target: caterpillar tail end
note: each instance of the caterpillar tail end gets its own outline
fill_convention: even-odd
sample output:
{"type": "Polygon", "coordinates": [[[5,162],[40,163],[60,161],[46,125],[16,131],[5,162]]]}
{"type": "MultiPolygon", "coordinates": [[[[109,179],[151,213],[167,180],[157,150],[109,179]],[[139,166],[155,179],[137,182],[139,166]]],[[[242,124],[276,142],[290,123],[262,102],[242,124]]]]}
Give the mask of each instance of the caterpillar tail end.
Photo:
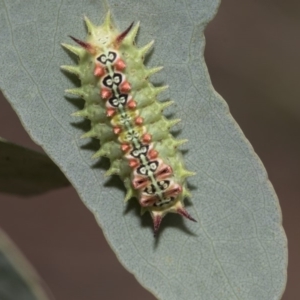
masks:
{"type": "Polygon", "coordinates": [[[176,213],[191,221],[196,222],[198,221],[190,215],[190,214],[185,208],[181,202],[182,201],[178,201],[175,205],[176,206],[171,207],[166,211],[151,211],[151,216],[153,221],[153,225],[154,237],[157,237],[162,220],[165,215],[170,212],[175,213],[176,213]]]}

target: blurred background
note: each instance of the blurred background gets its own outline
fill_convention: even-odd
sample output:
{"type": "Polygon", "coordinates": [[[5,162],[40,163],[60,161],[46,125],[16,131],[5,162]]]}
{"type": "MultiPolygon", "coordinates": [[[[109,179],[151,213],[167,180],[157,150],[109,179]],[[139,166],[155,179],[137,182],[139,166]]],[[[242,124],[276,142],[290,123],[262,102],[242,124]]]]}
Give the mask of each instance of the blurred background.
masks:
{"type": "MultiPolygon", "coordinates": [[[[287,300],[300,299],[300,287],[299,283],[300,269],[300,241],[299,237],[300,219],[300,183],[300,31],[300,0],[222,0],[217,16],[207,27],[205,33],[207,43],[205,53],[208,70],[214,87],[228,103],[231,113],[263,162],[279,198],[283,216],[283,223],[289,242],[289,264],[287,288],[282,299],[287,300]]],[[[24,198],[0,194],[0,225],[9,235],[32,264],[50,288],[57,300],[108,299],[132,299],[154,300],[154,297],[140,286],[133,276],[122,267],[110,249],[92,215],[83,204],[72,187],[51,192],[41,196],[24,198]]],[[[43,151],[31,141],[9,104],[1,97],[0,122],[0,136],[10,141],[38,151],[43,151]]]]}

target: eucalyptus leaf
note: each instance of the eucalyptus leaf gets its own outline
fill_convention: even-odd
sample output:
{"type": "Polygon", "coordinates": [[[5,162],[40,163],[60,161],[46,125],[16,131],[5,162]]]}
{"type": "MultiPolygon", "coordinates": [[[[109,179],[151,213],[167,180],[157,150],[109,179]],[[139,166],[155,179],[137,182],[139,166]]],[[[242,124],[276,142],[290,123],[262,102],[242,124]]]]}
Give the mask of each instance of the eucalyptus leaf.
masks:
{"type": "Polygon", "coordinates": [[[205,42],[203,31],[208,22],[216,14],[219,0],[159,1],[119,1],[39,1],[2,1],[0,7],[0,87],[17,112],[33,139],[42,147],[64,172],[84,202],[94,214],[108,241],[123,265],[136,276],[138,281],[160,299],[254,299],[280,299],[286,283],[287,245],[278,200],[264,168],[240,129],[231,116],[225,102],[213,89],[203,57],[205,42]],[[79,83],[59,70],[60,65],[75,64],[74,58],[61,49],[60,42],[70,43],[68,34],[84,40],[86,33],[82,17],[86,15],[95,23],[101,24],[109,6],[116,24],[122,31],[133,21],[142,21],[137,41],[139,47],[155,38],[154,49],[146,61],[147,66],[164,65],[164,70],[153,79],[156,84],[168,84],[170,88],[162,97],[174,99],[175,103],[167,112],[174,117],[180,117],[182,121],[176,128],[177,138],[188,138],[189,142],[183,149],[187,168],[198,173],[188,181],[193,195],[188,206],[189,212],[197,219],[198,223],[189,222],[176,215],[169,215],[164,219],[158,238],[154,240],[150,215],[140,216],[137,200],[124,205],[124,188],[119,178],[105,178],[106,161],[95,162],[90,157],[99,147],[97,141],[87,141],[79,138],[89,127],[89,122],[77,120],[69,115],[83,105],[81,101],[64,97],[64,90],[75,86],[79,83]]]}
{"type": "Polygon", "coordinates": [[[48,289],[30,265],[7,235],[0,229],[0,300],[48,300],[53,298],[48,289]]]}
{"type": "Polygon", "coordinates": [[[47,155],[10,143],[0,138],[0,192],[14,194],[24,196],[28,196],[43,193],[50,190],[62,187],[68,186],[69,183],[65,176],[47,155]]]}

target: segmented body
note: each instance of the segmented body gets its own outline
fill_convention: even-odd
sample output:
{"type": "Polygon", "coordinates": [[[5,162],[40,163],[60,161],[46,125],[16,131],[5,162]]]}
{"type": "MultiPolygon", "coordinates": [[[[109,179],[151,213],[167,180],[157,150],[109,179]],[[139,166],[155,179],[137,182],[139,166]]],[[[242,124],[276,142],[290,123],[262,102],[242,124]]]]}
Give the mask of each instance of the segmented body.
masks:
{"type": "Polygon", "coordinates": [[[154,206],[161,207],[174,201],[176,197],[182,190],[181,186],[174,180],[172,168],[168,165],[160,158],[158,153],[151,141],[152,138],[143,125],[144,120],[140,115],[135,102],[130,93],[131,88],[126,79],[126,75],[121,73],[118,67],[120,65],[125,68],[125,63],[121,62],[120,55],[113,49],[104,49],[104,53],[100,54],[97,59],[104,70],[101,80],[101,90],[102,98],[106,100],[107,114],[111,119],[111,124],[116,135],[118,135],[118,140],[127,160],[129,165],[132,169],[131,174],[131,182],[133,187],[137,192],[139,201],[142,207],[154,206]]]}
{"type": "Polygon", "coordinates": [[[156,88],[149,82],[148,77],[162,68],[146,69],[143,63],[145,53],[150,49],[152,42],[141,49],[135,48],[134,41],[139,25],[131,30],[132,24],[124,33],[119,33],[113,25],[108,14],[102,26],[96,27],[86,18],[89,36],[86,42],[71,38],[83,48],[62,44],[66,48],[79,56],[80,61],[78,66],[62,66],[66,70],[76,74],[81,78],[82,87],[67,92],[82,96],[86,102],[85,108],[74,115],[83,116],[91,120],[91,131],[83,136],[88,137],[97,137],[100,141],[101,147],[95,156],[106,156],[110,158],[112,164],[107,174],[119,174],[124,181],[127,191],[126,200],[133,197],[138,199],[143,211],[149,210],[154,222],[154,229],[156,233],[165,214],[169,212],[175,212],[195,221],[188,213],[183,206],[183,200],[189,194],[185,184],[186,177],[194,174],[184,169],[182,158],[177,148],[181,144],[187,140],[175,140],[169,131],[170,127],[178,122],[178,120],[167,120],[162,114],[162,110],[173,102],[157,102],[156,97],[165,87],[156,88]]]}

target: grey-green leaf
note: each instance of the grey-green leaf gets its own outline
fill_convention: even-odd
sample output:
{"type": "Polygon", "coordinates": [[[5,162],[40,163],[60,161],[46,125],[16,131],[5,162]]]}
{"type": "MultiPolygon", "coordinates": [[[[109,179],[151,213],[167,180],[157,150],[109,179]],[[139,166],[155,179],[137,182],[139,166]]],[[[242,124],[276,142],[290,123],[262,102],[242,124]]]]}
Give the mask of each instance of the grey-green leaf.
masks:
{"type": "Polygon", "coordinates": [[[53,299],[47,287],[47,293],[44,289],[46,286],[17,248],[4,232],[0,228],[0,300],[46,300],[53,299]]]}
{"type": "Polygon", "coordinates": [[[69,182],[64,175],[59,169],[51,160],[49,157],[44,154],[10,143],[0,138],[0,192],[26,196],[42,193],[54,189],[64,187],[69,185],[69,182]]]}
{"type": "Polygon", "coordinates": [[[216,14],[219,0],[178,0],[131,1],[113,0],[108,3],[115,20],[120,29],[127,28],[132,21],[142,21],[137,43],[141,46],[155,38],[154,52],[147,59],[147,66],[163,65],[165,70],[155,77],[155,82],[169,84],[170,88],[164,96],[175,101],[169,112],[182,119],[178,137],[190,139],[184,149],[187,168],[198,173],[189,180],[193,195],[188,210],[199,222],[194,223],[183,220],[177,215],[167,216],[164,220],[158,239],[154,240],[150,215],[140,217],[137,201],[132,201],[128,206],[123,203],[124,191],[119,179],[104,177],[106,165],[92,161],[90,157],[98,147],[97,143],[82,141],[79,137],[88,127],[88,122],[79,122],[70,116],[82,103],[64,97],[64,90],[77,84],[58,69],[60,65],[74,63],[73,58],[60,48],[60,42],[69,42],[68,34],[83,39],[86,34],[83,22],[83,15],[100,24],[107,10],[107,1],[9,1],[5,0],[0,7],[0,86],[34,140],[39,144],[60,167],[72,183],[85,203],[95,215],[111,246],[124,266],[136,276],[137,280],[158,298],[166,300],[187,299],[261,299],[280,299],[285,286],[287,262],[287,247],[278,200],[269,181],[265,170],[252,148],[231,116],[224,100],[213,90],[203,57],[205,42],[203,32],[207,22],[216,14]]]}

